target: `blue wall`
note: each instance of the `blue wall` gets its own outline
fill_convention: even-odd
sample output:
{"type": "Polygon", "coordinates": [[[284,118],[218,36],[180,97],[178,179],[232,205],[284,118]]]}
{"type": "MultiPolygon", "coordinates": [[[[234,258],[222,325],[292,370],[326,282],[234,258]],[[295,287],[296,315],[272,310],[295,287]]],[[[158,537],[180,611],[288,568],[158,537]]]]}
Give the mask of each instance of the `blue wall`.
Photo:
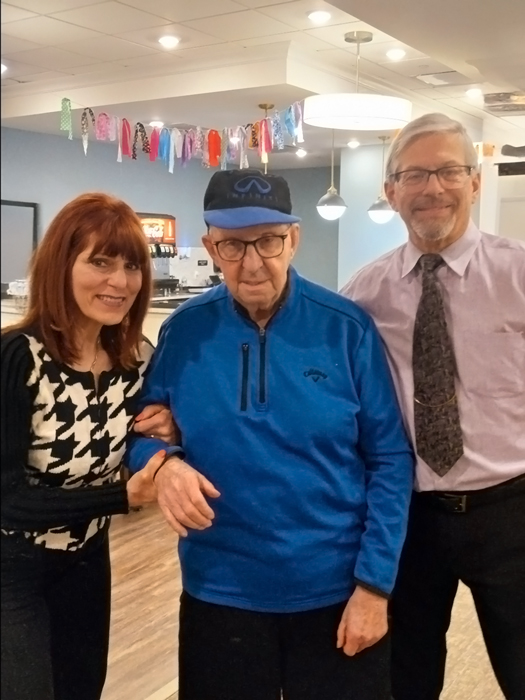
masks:
{"type": "Polygon", "coordinates": [[[406,227],[397,213],[389,223],[376,225],[369,217],[367,209],[379,197],[382,174],[382,145],[377,146],[364,146],[352,151],[348,149],[341,152],[340,193],[347,205],[348,209],[339,221],[338,289],[342,287],[360,268],[392,249],[407,241],[406,227]]]}
{"type": "MultiPolygon", "coordinates": [[[[162,162],[150,163],[141,151],[136,162],[124,157],[123,163],[116,163],[116,144],[97,143],[91,135],[87,156],[84,155],[80,140],[69,141],[65,136],[55,136],[11,129],[1,129],[2,169],[1,182],[3,199],[31,201],[40,204],[41,234],[61,207],[76,195],[86,191],[103,190],[126,200],[136,211],[171,214],[177,217],[177,238],[179,246],[197,246],[204,231],[202,216],[202,200],[206,186],[213,171],[204,169],[198,160],[190,162],[186,168],[175,166],[175,173],[171,176],[162,162]]],[[[332,289],[337,289],[338,222],[326,222],[316,213],[315,204],[326,191],[329,183],[329,170],[325,168],[305,168],[278,172],[288,180],[291,189],[294,212],[303,219],[301,247],[293,262],[301,274],[332,289]]]]}

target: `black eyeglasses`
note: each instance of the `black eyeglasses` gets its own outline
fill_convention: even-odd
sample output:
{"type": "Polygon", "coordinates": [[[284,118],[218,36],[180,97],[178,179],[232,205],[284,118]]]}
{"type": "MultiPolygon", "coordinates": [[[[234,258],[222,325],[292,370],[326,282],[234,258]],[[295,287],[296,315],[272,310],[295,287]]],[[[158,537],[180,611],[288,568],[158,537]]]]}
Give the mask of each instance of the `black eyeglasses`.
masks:
{"type": "Polygon", "coordinates": [[[267,259],[277,257],[282,254],[284,247],[284,242],[289,234],[284,234],[278,235],[273,234],[266,235],[251,241],[245,241],[238,239],[226,239],[213,244],[215,245],[219,256],[224,260],[230,262],[236,262],[242,260],[246,254],[247,247],[253,245],[256,251],[261,258],[267,259]]]}
{"type": "Polygon", "coordinates": [[[431,175],[435,175],[441,184],[446,189],[454,189],[463,187],[466,183],[471,173],[475,168],[472,166],[448,166],[439,168],[435,170],[419,169],[412,169],[394,173],[391,177],[405,189],[415,190],[424,188],[427,184],[431,175]]]}

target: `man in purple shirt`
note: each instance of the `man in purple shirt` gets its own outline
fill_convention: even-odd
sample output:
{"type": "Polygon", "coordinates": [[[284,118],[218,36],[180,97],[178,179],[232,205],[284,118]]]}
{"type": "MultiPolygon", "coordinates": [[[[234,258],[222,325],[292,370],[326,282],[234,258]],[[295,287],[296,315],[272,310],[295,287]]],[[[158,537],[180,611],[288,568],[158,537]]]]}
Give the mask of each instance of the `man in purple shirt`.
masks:
{"type": "Polygon", "coordinates": [[[398,211],[408,229],[409,241],[359,271],[341,291],[371,313],[384,341],[407,428],[417,453],[416,477],[408,532],[392,602],[393,690],[394,700],[438,700],[443,686],[446,655],[446,635],[459,580],[471,589],[492,666],[507,700],[525,699],[525,246],[520,242],[481,233],[470,219],[471,208],[479,193],[480,184],[475,147],[461,124],[441,114],[427,114],[408,124],[393,141],[386,168],[385,194],[394,210],[398,211]]]}

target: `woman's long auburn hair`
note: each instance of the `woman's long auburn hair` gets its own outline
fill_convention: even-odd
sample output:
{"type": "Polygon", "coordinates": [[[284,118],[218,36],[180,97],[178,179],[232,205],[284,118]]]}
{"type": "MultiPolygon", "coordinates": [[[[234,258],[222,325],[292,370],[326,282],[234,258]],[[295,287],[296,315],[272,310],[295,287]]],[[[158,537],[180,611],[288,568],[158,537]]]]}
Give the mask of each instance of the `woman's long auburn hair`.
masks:
{"type": "Polygon", "coordinates": [[[93,245],[92,256],[102,254],[111,257],[119,256],[138,265],[142,272],[142,287],[127,315],[120,324],[103,326],[101,333],[101,343],[115,367],[131,368],[137,364],[142,340],[142,327],[150,302],[152,282],[150,257],[145,235],[138,216],[125,202],[104,193],[86,193],[69,202],[55,217],[34,254],[30,266],[30,287],[28,309],[23,319],[18,323],[1,331],[31,330],[55,360],[69,364],[79,359],[79,349],[75,344],[75,331],[80,312],[73,295],[72,284],[72,269],[78,255],[93,245]]]}

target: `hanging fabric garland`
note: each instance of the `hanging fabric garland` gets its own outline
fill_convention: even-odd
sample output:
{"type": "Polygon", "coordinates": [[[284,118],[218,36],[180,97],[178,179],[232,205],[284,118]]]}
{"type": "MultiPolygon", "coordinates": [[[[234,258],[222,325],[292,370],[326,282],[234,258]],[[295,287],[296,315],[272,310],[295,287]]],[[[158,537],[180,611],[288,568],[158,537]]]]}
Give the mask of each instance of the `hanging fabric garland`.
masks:
{"type": "Polygon", "coordinates": [[[121,158],[120,163],[122,160],[123,155],[130,157],[132,156],[131,143],[131,125],[127,119],[123,118],[122,120],[121,143],[121,158]]]}
{"type": "Polygon", "coordinates": [[[247,131],[245,127],[239,126],[237,130],[237,135],[240,139],[239,144],[239,169],[249,168],[249,165],[247,153],[247,144],[248,138],[247,131]]]}
{"type": "Polygon", "coordinates": [[[204,137],[203,129],[199,126],[197,126],[195,131],[194,152],[195,157],[203,157],[204,137]]]}
{"type": "Polygon", "coordinates": [[[109,136],[110,126],[110,118],[108,114],[104,112],[100,112],[98,116],[96,122],[96,130],[95,128],[96,135],[96,139],[103,141],[107,140],[109,136]]]}
{"type": "Polygon", "coordinates": [[[95,118],[94,114],[91,108],[85,108],[81,116],[81,131],[84,154],[87,155],[88,141],[88,127],[89,129],[88,113],[91,118],[94,131],[96,126],[95,118]]]}
{"type": "Polygon", "coordinates": [[[160,135],[159,130],[155,127],[152,132],[150,136],[150,149],[149,158],[150,162],[154,162],[158,158],[160,135]]]}
{"type": "Polygon", "coordinates": [[[113,142],[117,140],[119,124],[119,118],[116,116],[111,116],[109,123],[108,136],[109,134],[109,140],[113,142]]]}
{"type": "Polygon", "coordinates": [[[282,128],[280,112],[276,110],[271,118],[271,125],[274,145],[276,146],[278,150],[284,150],[284,137],[282,128]]]}
{"type": "Polygon", "coordinates": [[[68,139],[71,140],[73,139],[72,125],[71,102],[69,98],[63,98],[61,104],[61,112],[60,131],[68,131],[68,139]]]}
{"type": "MultiPolygon", "coordinates": [[[[167,164],[170,174],[174,171],[175,158],[183,167],[194,157],[200,158],[203,167],[220,167],[225,170],[230,163],[237,163],[240,169],[249,167],[248,149],[257,150],[266,170],[269,153],[274,149],[282,151],[285,147],[285,139],[291,138],[294,145],[304,142],[303,129],[303,111],[301,102],[296,102],[285,110],[275,110],[268,116],[269,109],[273,109],[273,104],[265,103],[258,106],[265,109],[265,118],[243,126],[225,127],[220,130],[204,128],[196,125],[184,130],[153,127],[151,131],[147,130],[142,122],[137,122],[132,133],[132,127],[127,119],[101,112],[96,116],[90,107],[83,109],[80,121],[82,142],[85,156],[88,150],[90,119],[96,140],[105,141],[118,142],[117,162],[121,162],[124,155],[136,160],[139,146],[152,163],[159,158],[167,164]],[[140,137],[141,145],[137,145],[140,137]]],[[[70,98],[62,98],[60,130],[68,132],[68,138],[72,140],[72,111],[70,98]]]]}
{"type": "Polygon", "coordinates": [[[300,103],[296,102],[293,106],[294,113],[295,119],[295,133],[298,143],[304,143],[303,131],[302,124],[303,121],[302,116],[302,108],[300,103]]]}
{"type": "Polygon", "coordinates": [[[294,146],[296,142],[296,129],[294,107],[289,107],[286,111],[284,121],[286,129],[289,135],[292,139],[294,146]]]}
{"type": "Polygon", "coordinates": [[[170,137],[170,133],[168,128],[163,127],[160,133],[159,138],[159,145],[158,156],[161,160],[167,164],[169,163],[170,137]]]}
{"type": "Polygon", "coordinates": [[[259,148],[259,155],[263,164],[268,164],[268,153],[270,153],[272,149],[272,145],[270,135],[269,125],[270,123],[270,119],[266,118],[260,121],[259,148]]]}
{"type": "Polygon", "coordinates": [[[142,151],[146,154],[150,154],[150,145],[148,137],[144,125],[140,122],[135,123],[135,129],[132,150],[132,159],[135,160],[137,159],[137,142],[140,135],[142,146],[142,151]]]}

